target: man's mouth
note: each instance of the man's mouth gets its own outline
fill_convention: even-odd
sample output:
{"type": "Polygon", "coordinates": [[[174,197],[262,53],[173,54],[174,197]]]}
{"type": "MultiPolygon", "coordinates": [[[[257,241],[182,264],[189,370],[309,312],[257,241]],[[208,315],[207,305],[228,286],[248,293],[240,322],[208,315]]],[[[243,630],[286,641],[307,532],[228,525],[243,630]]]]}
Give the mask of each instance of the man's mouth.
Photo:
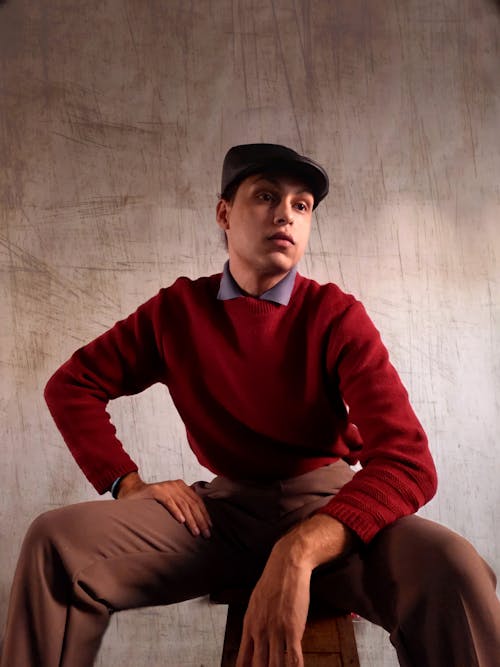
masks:
{"type": "Polygon", "coordinates": [[[295,243],[292,236],[289,235],[283,232],[278,232],[273,235],[267,238],[270,240],[275,241],[281,241],[288,244],[295,245],[295,243]]]}

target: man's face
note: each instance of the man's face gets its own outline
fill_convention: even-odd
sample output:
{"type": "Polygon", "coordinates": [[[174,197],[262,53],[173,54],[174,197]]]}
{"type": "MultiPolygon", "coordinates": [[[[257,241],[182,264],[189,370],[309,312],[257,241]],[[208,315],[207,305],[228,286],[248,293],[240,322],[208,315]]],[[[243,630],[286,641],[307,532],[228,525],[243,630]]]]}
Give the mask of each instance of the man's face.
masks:
{"type": "Polygon", "coordinates": [[[217,223],[226,232],[231,269],[249,271],[264,276],[283,276],[298,263],[304,253],[309,237],[314,199],[309,187],[295,177],[273,175],[255,174],[242,181],[232,202],[220,200],[217,207],[217,223]]]}

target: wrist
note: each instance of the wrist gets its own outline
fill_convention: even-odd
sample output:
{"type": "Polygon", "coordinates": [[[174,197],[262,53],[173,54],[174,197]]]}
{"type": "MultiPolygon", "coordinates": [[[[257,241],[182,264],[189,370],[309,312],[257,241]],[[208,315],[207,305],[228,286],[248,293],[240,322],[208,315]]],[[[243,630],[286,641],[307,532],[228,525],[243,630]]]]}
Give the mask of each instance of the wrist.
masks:
{"type": "Polygon", "coordinates": [[[277,554],[291,565],[312,571],[320,565],[336,558],[349,551],[353,541],[353,534],[344,524],[332,517],[322,514],[317,514],[303,521],[297,525],[288,533],[283,536],[275,545],[273,553],[276,549],[277,554]]]}
{"type": "Polygon", "coordinates": [[[119,482],[117,488],[115,488],[115,498],[119,499],[124,497],[133,491],[143,487],[145,484],[137,472],[134,471],[127,474],[122,477],[119,482]]]}

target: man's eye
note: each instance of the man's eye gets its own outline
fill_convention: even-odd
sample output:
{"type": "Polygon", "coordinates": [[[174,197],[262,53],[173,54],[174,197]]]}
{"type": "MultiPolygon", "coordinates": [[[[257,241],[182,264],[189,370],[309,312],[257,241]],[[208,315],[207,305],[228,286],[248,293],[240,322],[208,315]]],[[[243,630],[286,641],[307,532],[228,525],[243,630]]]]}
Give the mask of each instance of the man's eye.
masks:
{"type": "Polygon", "coordinates": [[[264,192],[259,194],[259,198],[264,201],[269,202],[273,201],[274,199],[273,195],[271,193],[267,192],[264,192]]]}
{"type": "Polygon", "coordinates": [[[296,204],[296,207],[301,211],[307,211],[308,207],[304,202],[300,202],[296,204]]]}

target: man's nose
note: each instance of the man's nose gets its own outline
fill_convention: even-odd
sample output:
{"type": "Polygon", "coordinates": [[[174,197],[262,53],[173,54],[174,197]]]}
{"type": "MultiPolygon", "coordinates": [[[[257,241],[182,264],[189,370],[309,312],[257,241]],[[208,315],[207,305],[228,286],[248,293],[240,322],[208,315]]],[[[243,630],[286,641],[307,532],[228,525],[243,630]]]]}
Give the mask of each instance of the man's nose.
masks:
{"type": "Polygon", "coordinates": [[[291,204],[284,199],[282,199],[277,205],[275,209],[274,224],[278,225],[282,225],[293,224],[293,209],[291,204]]]}

